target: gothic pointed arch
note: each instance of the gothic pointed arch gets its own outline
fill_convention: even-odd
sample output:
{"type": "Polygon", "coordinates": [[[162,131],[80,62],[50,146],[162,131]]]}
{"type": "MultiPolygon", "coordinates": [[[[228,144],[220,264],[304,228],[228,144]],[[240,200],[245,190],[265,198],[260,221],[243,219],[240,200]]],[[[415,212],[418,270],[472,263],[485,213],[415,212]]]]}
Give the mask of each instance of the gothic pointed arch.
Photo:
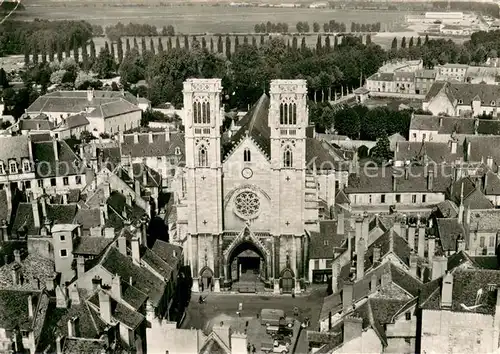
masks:
{"type": "Polygon", "coordinates": [[[199,274],[200,277],[212,277],[214,276],[214,272],[213,271],[210,267],[206,266],[204,266],[204,267],[200,269],[199,274]]]}
{"type": "Polygon", "coordinates": [[[253,246],[259,255],[266,260],[270,255],[264,244],[255,236],[247,226],[245,226],[241,233],[233,240],[223,253],[224,258],[228,263],[235,255],[235,251],[239,250],[241,245],[246,244],[253,246]]]}

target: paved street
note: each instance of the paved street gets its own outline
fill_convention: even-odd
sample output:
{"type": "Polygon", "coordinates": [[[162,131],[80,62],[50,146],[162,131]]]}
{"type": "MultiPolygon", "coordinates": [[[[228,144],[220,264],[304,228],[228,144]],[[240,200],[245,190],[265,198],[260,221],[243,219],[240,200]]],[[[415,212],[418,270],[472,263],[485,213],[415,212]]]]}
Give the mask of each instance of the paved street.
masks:
{"type": "MultiPolygon", "coordinates": [[[[263,294],[247,295],[235,295],[219,293],[205,293],[206,301],[203,305],[198,303],[199,294],[193,295],[192,299],[186,312],[186,317],[181,328],[193,328],[202,329],[208,334],[212,325],[221,321],[228,323],[246,322],[247,318],[255,318],[263,308],[272,308],[284,310],[287,316],[293,317],[293,311],[294,307],[298,307],[300,311],[298,320],[302,321],[305,317],[309,317],[313,326],[308,329],[316,329],[323,298],[326,294],[326,285],[311,291],[308,295],[292,297],[291,295],[282,295],[276,296],[263,294]],[[241,316],[245,321],[234,321],[237,316],[239,302],[243,304],[243,310],[241,311],[241,316]]],[[[308,349],[305,331],[302,331],[297,348],[296,353],[307,353],[308,349]]],[[[241,331],[245,326],[238,325],[238,330],[241,331]]]]}

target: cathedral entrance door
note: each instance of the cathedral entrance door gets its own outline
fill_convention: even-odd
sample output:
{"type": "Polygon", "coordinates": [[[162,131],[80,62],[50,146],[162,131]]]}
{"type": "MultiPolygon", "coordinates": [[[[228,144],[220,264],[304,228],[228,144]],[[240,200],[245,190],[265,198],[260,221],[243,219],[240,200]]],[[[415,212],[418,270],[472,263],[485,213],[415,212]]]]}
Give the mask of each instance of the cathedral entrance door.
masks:
{"type": "Polygon", "coordinates": [[[244,241],[234,248],[234,249],[229,256],[228,262],[229,270],[230,270],[229,275],[231,277],[233,290],[241,292],[255,292],[264,291],[264,285],[261,279],[266,279],[267,274],[266,273],[267,270],[264,256],[259,248],[252,241],[244,241]]]}
{"type": "Polygon", "coordinates": [[[282,272],[281,277],[281,288],[284,294],[285,293],[291,293],[294,288],[295,284],[294,283],[294,277],[292,271],[288,269],[286,269],[282,272]]]}
{"type": "Polygon", "coordinates": [[[211,291],[213,284],[213,273],[211,269],[207,267],[206,267],[200,271],[200,280],[201,278],[200,285],[200,290],[201,292],[206,291],[211,291]]]}

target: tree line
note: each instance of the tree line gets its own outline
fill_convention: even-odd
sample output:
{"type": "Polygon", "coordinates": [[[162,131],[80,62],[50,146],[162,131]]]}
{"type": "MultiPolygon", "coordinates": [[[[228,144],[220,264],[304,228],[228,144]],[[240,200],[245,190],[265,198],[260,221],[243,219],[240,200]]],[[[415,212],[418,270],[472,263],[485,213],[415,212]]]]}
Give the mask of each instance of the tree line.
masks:
{"type": "Polygon", "coordinates": [[[257,24],[254,27],[254,32],[257,33],[267,33],[265,34],[274,33],[288,33],[289,29],[288,24],[279,22],[277,23],[273,23],[269,21],[267,23],[263,23],[257,24]]]}
{"type": "Polygon", "coordinates": [[[148,37],[163,35],[162,36],[175,36],[175,29],[172,25],[168,25],[164,26],[160,29],[153,25],[146,24],[130,23],[125,25],[119,22],[115,25],[111,26],[107,26],[105,30],[106,35],[111,41],[115,41],[122,37],[148,37]]]}

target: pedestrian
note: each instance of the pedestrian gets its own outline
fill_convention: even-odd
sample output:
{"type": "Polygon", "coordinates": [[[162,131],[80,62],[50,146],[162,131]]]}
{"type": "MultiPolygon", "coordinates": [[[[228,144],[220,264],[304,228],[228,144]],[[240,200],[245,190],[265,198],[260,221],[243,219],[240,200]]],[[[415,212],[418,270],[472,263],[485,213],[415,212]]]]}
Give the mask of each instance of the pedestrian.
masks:
{"type": "Polygon", "coordinates": [[[252,345],[252,353],[256,353],[256,349],[255,345],[252,345]]]}

